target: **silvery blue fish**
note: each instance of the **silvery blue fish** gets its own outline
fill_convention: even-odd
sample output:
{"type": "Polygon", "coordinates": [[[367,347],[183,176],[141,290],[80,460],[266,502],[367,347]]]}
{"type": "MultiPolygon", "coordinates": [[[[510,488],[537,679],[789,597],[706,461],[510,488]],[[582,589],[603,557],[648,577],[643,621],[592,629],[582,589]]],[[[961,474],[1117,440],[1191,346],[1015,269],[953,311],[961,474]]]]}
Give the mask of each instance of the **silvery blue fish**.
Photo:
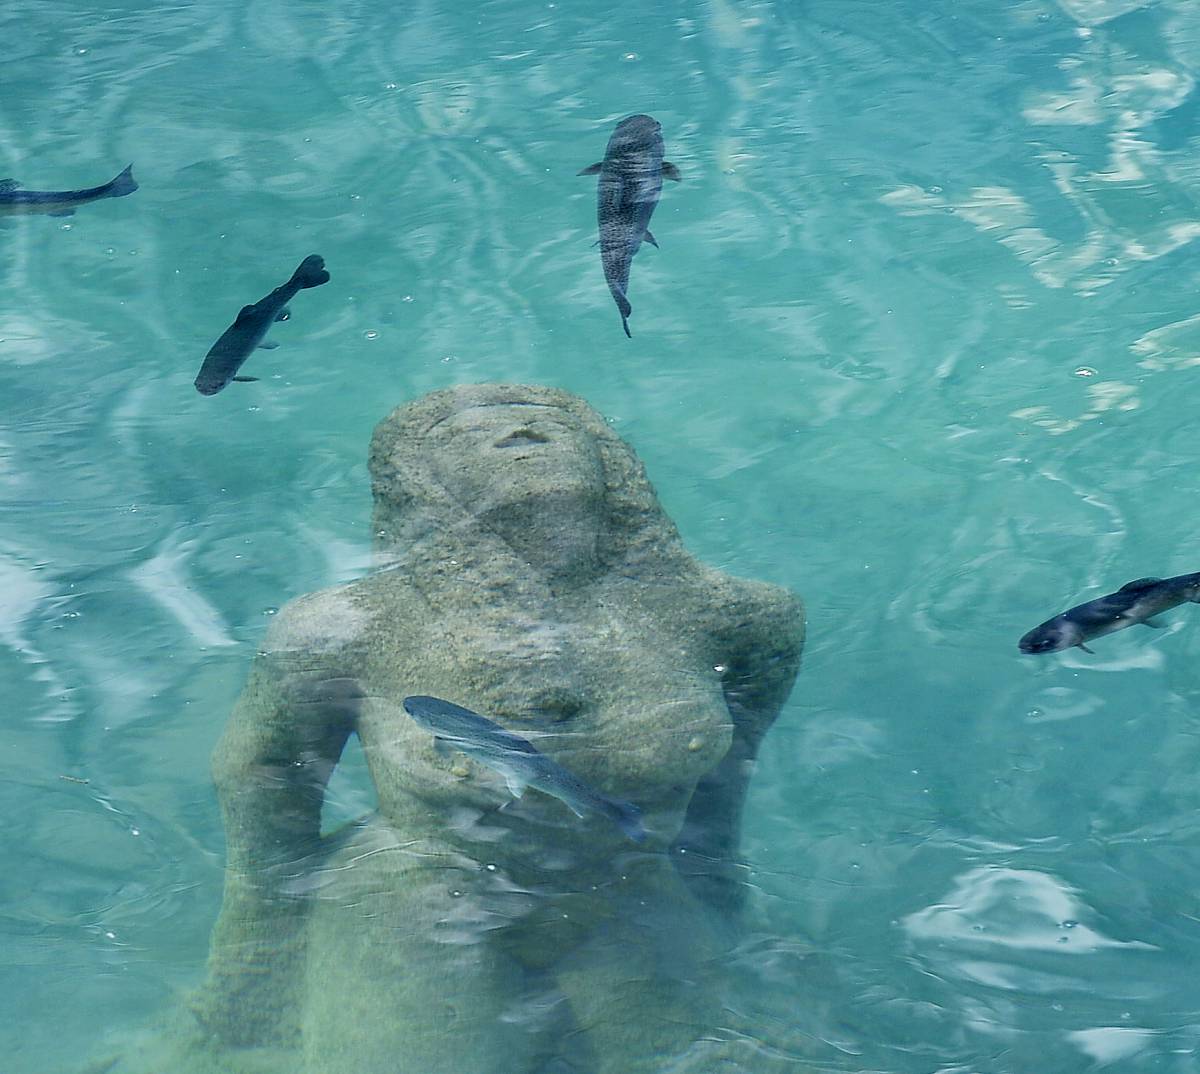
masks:
{"type": "Polygon", "coordinates": [[[649,115],[633,115],[620,121],[609,140],[603,160],[582,170],[578,174],[598,174],[597,215],[602,263],[608,286],[621,314],[625,335],[631,336],[627,320],[632,311],[627,296],[631,262],[643,241],[659,246],[648,226],[661,192],[663,176],[678,182],[681,177],[676,165],[663,160],[664,148],[660,124],[649,115]]]}
{"type": "Polygon", "coordinates": [[[499,773],[504,779],[510,792],[519,799],[529,785],[560,800],[580,818],[590,812],[606,816],[630,839],[641,842],[647,837],[640,811],[631,803],[606,796],[596,791],[559,764],[538,751],[531,743],[473,711],[434,697],[417,695],[404,698],[403,707],[418,726],[434,735],[437,741],[460,751],[499,773]]]}
{"type": "Polygon", "coordinates": [[[139,188],[133,177],[131,164],[112,180],[100,186],[70,191],[35,191],[22,189],[14,179],[0,179],[0,216],[39,214],[54,216],[72,216],[77,207],[102,199],[121,197],[131,194],[139,188]]]}
{"type": "Polygon", "coordinates": [[[1019,643],[1020,652],[1030,654],[1055,652],[1076,646],[1091,654],[1085,642],[1137,624],[1160,627],[1153,617],[1186,602],[1200,603],[1200,572],[1165,579],[1145,578],[1129,582],[1115,592],[1074,607],[1046,621],[1023,636],[1019,643]]]}
{"type": "Polygon", "coordinates": [[[275,345],[263,341],[273,322],[287,320],[290,315],[287,305],[300,290],[321,285],[329,281],[331,275],[325,270],[323,257],[313,254],[304,259],[288,282],[277,288],[257,303],[243,307],[235,321],[221,336],[209,351],[195,380],[195,387],[203,395],[213,395],[220,391],[232,381],[253,381],[259,378],[236,376],[237,371],[256,347],[271,348],[275,345]]]}

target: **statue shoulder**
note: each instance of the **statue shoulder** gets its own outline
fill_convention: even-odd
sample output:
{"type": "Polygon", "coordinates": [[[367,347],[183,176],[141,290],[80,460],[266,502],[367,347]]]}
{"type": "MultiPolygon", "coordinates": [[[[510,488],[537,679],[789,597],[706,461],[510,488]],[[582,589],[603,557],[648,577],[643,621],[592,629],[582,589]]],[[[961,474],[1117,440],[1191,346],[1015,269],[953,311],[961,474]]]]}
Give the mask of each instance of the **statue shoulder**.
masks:
{"type": "Polygon", "coordinates": [[[750,642],[767,638],[777,650],[799,650],[803,643],[805,631],[805,615],[804,604],[799,596],[786,588],[770,583],[731,576],[710,568],[704,568],[705,583],[712,596],[707,602],[707,616],[716,620],[713,625],[718,632],[723,628],[750,642]]]}
{"type": "Polygon", "coordinates": [[[395,571],[385,571],[299,597],[286,604],[273,619],[261,646],[261,655],[268,657],[294,654],[345,665],[354,663],[357,656],[370,649],[380,631],[391,630],[390,624],[412,618],[421,599],[405,575],[395,571]]]}
{"type": "Polygon", "coordinates": [[[353,644],[367,625],[368,617],[359,609],[354,592],[355,582],[304,595],[289,602],[274,616],[261,646],[264,653],[270,654],[301,650],[314,654],[325,653],[333,656],[353,644]]]}

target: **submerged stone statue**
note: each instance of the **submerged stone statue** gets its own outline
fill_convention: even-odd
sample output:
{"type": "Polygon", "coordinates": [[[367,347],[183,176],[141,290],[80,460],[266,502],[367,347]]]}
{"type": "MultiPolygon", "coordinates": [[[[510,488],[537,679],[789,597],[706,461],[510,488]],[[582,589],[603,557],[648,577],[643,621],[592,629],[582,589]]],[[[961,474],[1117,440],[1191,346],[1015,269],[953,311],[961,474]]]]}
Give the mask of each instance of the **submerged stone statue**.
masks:
{"type": "Polygon", "coordinates": [[[277,616],[213,759],[229,848],[225,897],[212,942],[208,979],[190,1008],[196,1035],[186,1069],[249,1071],[285,1069],[312,1074],[639,1074],[662,1070],[752,1069],[712,1065],[722,1015],[714,985],[741,889],[736,878],[740,816],[756,751],[794,683],[803,636],[802,605],[783,589],[722,575],[689,556],[629,447],[580,398],[550,388],[486,384],[439,391],[397,409],[377,426],[370,451],[378,573],[295,601],[277,616]],[[498,773],[436,743],[401,707],[413,693],[449,699],[510,728],[599,792],[637,804],[648,835],[639,845],[601,816],[576,817],[559,799],[531,790],[514,800],[498,773]],[[321,834],[323,790],[351,734],[359,737],[378,796],[377,814],[333,834],[321,834]]]}

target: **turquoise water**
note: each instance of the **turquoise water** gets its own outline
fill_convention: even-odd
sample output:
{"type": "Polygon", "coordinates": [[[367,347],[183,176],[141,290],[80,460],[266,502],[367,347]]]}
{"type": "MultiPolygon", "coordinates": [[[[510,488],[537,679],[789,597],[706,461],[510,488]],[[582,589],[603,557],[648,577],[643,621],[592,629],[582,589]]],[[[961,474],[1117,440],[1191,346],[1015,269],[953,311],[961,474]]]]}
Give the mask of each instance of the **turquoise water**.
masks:
{"type": "MultiPolygon", "coordinates": [[[[392,406],[448,384],[496,379],[557,385],[585,396],[635,448],[692,551],[720,569],[789,586],[805,598],[810,629],[800,680],[764,749],[745,821],[756,917],[737,966],[766,1060],[777,1040],[815,1069],[888,1072],[1189,1071],[1200,1043],[1200,716],[1200,624],[1184,607],[1165,631],[1129,630],[1061,656],[1021,657],[1015,640],[1044,617],[1138,577],[1196,571],[1200,441],[1191,431],[1200,356],[1200,307],[1192,261],[1200,224],[1197,136],[1200,9],[1187,0],[697,3],[286,4],[277,0],[156,6],[12,0],[0,10],[0,172],[40,189],[95,185],[133,161],[141,190],[63,218],[0,221],[0,651],[7,712],[0,731],[0,1047],[10,1074],[68,1070],[106,1039],[139,1030],[199,981],[221,893],[224,846],[207,760],[271,615],[289,599],[367,571],[371,536],[365,454],[371,428],[392,406]],[[625,339],[593,249],[595,183],[574,173],[600,156],[615,120],[635,110],[655,115],[684,181],[665,190],[631,282],[633,340],[625,339]],[[247,372],[264,378],[204,399],[190,385],[205,351],[242,304],[263,296],[310,251],[325,255],[333,282],[304,295],[247,372]]],[[[373,802],[359,759],[336,777],[327,819],[358,817],[373,802]]]]}

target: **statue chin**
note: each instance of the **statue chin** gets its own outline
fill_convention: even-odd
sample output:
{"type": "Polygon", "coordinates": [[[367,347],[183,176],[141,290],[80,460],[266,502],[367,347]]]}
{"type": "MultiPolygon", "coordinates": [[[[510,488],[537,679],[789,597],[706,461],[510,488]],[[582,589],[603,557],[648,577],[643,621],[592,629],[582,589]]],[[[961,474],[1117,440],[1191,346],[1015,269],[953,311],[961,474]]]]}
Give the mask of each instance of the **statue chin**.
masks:
{"type": "Polygon", "coordinates": [[[128,1056],[113,1072],[285,1070],[302,1074],[648,1074],[661,1071],[765,1070],[761,1051],[743,1068],[737,1031],[731,1029],[723,967],[746,890],[738,885],[740,817],[756,753],[793,685],[804,635],[800,600],[779,588],[723,575],[688,555],[632,451],[582,399],[548,387],[484,384],[439,391],[395,409],[375,430],[370,453],[377,555],[390,568],[292,602],[274,620],[213,758],[229,853],[224,900],[213,934],[206,980],[148,1060],[128,1056]],[[560,799],[531,787],[515,799],[495,769],[436,741],[401,708],[412,694],[429,694],[469,708],[522,735],[589,789],[636,805],[650,834],[636,844],[604,815],[577,817],[560,799]],[[351,734],[361,743],[377,793],[378,813],[337,833],[321,833],[323,791],[351,734]]]}

